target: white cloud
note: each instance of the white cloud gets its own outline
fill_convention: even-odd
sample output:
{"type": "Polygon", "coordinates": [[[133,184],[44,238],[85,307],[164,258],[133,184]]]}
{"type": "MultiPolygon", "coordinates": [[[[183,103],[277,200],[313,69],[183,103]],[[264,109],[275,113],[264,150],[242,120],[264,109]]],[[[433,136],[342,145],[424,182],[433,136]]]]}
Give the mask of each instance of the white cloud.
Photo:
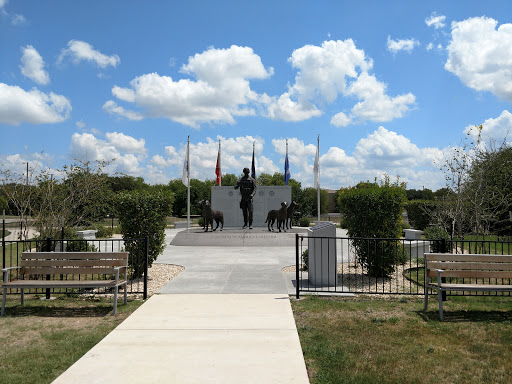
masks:
{"type": "Polygon", "coordinates": [[[105,103],[102,108],[104,111],[108,113],[117,115],[128,118],[130,120],[142,120],[143,116],[139,113],[134,111],[128,110],[118,105],[117,105],[114,101],[110,100],[106,102],[105,103]]]}
{"type": "Polygon", "coordinates": [[[338,127],[343,127],[348,125],[352,123],[352,119],[348,117],[345,113],[341,112],[340,112],[335,115],[332,118],[330,123],[335,126],[338,127]]]}
{"type": "Polygon", "coordinates": [[[357,103],[352,109],[352,115],[362,120],[369,120],[377,122],[385,122],[390,121],[396,118],[401,118],[415,103],[415,96],[411,93],[409,93],[392,98],[386,94],[386,85],[375,78],[375,76],[362,73],[357,80],[353,82],[347,94],[352,94],[363,100],[357,103]]]}
{"type": "Polygon", "coordinates": [[[108,141],[98,139],[92,133],[73,133],[70,146],[71,155],[75,158],[84,159],[91,161],[111,161],[115,159],[106,169],[106,172],[112,173],[119,172],[135,176],[144,175],[144,169],[140,167],[140,162],[144,159],[146,150],[142,147],[144,140],[137,140],[128,136],[114,132],[106,135],[108,141]]]}
{"type": "Polygon", "coordinates": [[[432,12],[431,16],[425,19],[426,26],[433,27],[436,29],[443,28],[445,25],[444,21],[445,23],[446,16],[442,15],[437,15],[437,13],[436,12],[432,12]]]}
{"type": "Polygon", "coordinates": [[[306,120],[312,117],[319,116],[323,114],[316,106],[306,101],[298,102],[291,99],[290,93],[285,93],[275,100],[268,106],[268,117],[275,120],[292,121],[301,121],[306,120]]]}
{"type": "Polygon", "coordinates": [[[28,22],[24,15],[18,14],[14,14],[11,18],[11,23],[14,25],[22,25],[28,22]]]}
{"type": "Polygon", "coordinates": [[[487,147],[495,146],[499,146],[505,142],[512,144],[512,114],[505,109],[498,118],[488,118],[482,125],[482,129],[481,131],[473,125],[468,126],[463,132],[476,140],[480,135],[480,139],[487,147]]]}
{"type": "Polygon", "coordinates": [[[482,17],[476,17],[452,24],[452,39],[447,48],[448,52],[448,58],[444,69],[457,75],[465,85],[478,91],[489,91],[503,99],[512,102],[512,48],[512,24],[503,24],[496,30],[498,22],[492,18],[482,17]]]}
{"type": "Polygon", "coordinates": [[[20,67],[22,74],[36,82],[38,84],[45,85],[50,82],[50,78],[48,73],[44,69],[45,64],[43,59],[37,50],[31,45],[28,45],[20,50],[23,52],[21,59],[22,64],[20,67]]]}
{"type": "Polygon", "coordinates": [[[0,9],[2,9],[8,2],[8,0],[0,0],[0,9]]]}
{"type": "Polygon", "coordinates": [[[336,126],[345,126],[353,122],[361,122],[368,120],[383,122],[402,116],[415,102],[415,97],[410,93],[392,98],[385,93],[387,85],[378,81],[375,76],[367,72],[373,68],[373,61],[365,56],[365,52],[357,48],[351,38],[344,41],[324,41],[321,46],[307,45],[294,51],[289,61],[298,72],[295,78],[295,83],[289,89],[278,98],[272,98],[268,106],[268,117],[275,119],[281,119],[287,121],[299,121],[323,114],[318,106],[334,103],[340,95],[351,99],[353,95],[358,97],[360,101],[353,107],[350,117],[343,113],[338,113],[332,118],[331,123],[336,126]]]}
{"type": "Polygon", "coordinates": [[[116,86],[111,90],[114,96],[126,102],[132,102],[145,110],[145,116],[152,117],[163,117],[191,127],[198,128],[201,123],[210,122],[234,124],[236,116],[255,115],[253,107],[259,105],[266,97],[251,90],[249,79],[266,79],[272,75],[273,69],[265,69],[259,56],[249,47],[240,47],[234,45],[227,49],[217,49],[213,48],[189,58],[188,63],[181,68],[180,72],[194,76],[197,80],[187,79],[175,80],[168,76],[162,76],[156,73],[150,73],[137,77],[130,82],[131,88],[124,88],[116,86]]]}
{"type": "Polygon", "coordinates": [[[427,51],[431,51],[432,50],[434,46],[432,42],[431,42],[426,46],[426,49],[427,51]]]}
{"type": "Polygon", "coordinates": [[[78,120],[75,124],[77,127],[78,128],[82,129],[85,128],[86,124],[81,120],[79,122],[78,120]]]}
{"type": "Polygon", "coordinates": [[[47,94],[35,88],[28,92],[17,86],[10,86],[0,82],[0,123],[4,123],[10,125],[18,125],[24,122],[34,124],[56,123],[64,121],[69,117],[71,110],[71,105],[68,99],[63,96],[52,93],[47,94]]]}
{"type": "Polygon", "coordinates": [[[138,140],[130,136],[128,136],[122,133],[113,132],[111,133],[106,133],[105,136],[109,142],[113,144],[119,150],[127,153],[144,154],[146,153],[145,145],[145,141],[142,137],[138,140]]]}
{"type": "Polygon", "coordinates": [[[400,51],[405,51],[410,53],[414,48],[416,46],[420,45],[419,41],[418,41],[414,39],[406,39],[392,40],[388,35],[387,42],[387,48],[390,52],[395,53],[399,52],[400,51]]]}
{"type": "Polygon", "coordinates": [[[68,56],[70,56],[73,62],[77,64],[83,60],[95,63],[100,68],[105,68],[109,66],[116,67],[120,62],[119,56],[115,54],[110,56],[104,54],[94,49],[93,46],[86,42],[78,40],[70,40],[68,43],[68,48],[63,49],[58,59],[58,63],[60,63],[68,56]]]}

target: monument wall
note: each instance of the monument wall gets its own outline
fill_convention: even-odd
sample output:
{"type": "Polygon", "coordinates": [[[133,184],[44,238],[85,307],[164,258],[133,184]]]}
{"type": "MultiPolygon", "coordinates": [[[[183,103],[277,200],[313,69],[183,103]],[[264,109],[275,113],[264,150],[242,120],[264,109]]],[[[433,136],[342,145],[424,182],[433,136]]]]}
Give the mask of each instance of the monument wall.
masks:
{"type": "MultiPolygon", "coordinates": [[[[256,193],[253,198],[253,227],[259,227],[268,226],[265,223],[268,211],[281,208],[281,202],[285,202],[289,205],[291,201],[291,186],[257,186],[256,193]]],[[[224,215],[224,226],[240,228],[243,226],[243,214],[240,205],[241,197],[239,189],[235,190],[233,186],[213,186],[211,191],[212,201],[212,209],[222,211],[224,215]]],[[[275,223],[274,228],[277,228],[277,223],[275,223]]]]}

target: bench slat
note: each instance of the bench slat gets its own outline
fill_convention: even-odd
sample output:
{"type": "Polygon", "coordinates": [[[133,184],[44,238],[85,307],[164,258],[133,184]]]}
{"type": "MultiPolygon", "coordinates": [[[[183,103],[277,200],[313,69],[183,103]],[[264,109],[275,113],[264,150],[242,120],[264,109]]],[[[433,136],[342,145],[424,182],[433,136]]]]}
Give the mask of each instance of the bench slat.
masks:
{"type": "Polygon", "coordinates": [[[36,260],[22,260],[21,267],[58,267],[62,266],[75,267],[99,267],[103,266],[108,267],[118,267],[126,265],[126,261],[122,260],[57,260],[44,260],[38,259],[36,260]]]}
{"type": "MultiPolygon", "coordinates": [[[[512,291],[512,285],[484,284],[486,285],[478,284],[452,284],[442,283],[440,287],[445,290],[456,290],[458,291],[463,290],[492,291],[512,291]]],[[[433,287],[438,288],[437,284],[429,284],[429,287],[433,287]]]]}
{"type": "MultiPolygon", "coordinates": [[[[115,287],[116,283],[115,280],[16,280],[6,284],[2,284],[2,286],[15,289],[18,288],[84,288],[109,287],[115,287]]],[[[125,280],[119,280],[118,285],[124,284],[125,280]]]]}
{"type": "Polygon", "coordinates": [[[81,274],[85,275],[96,274],[114,274],[115,272],[114,268],[110,267],[90,267],[86,268],[82,267],[73,268],[59,267],[52,268],[48,267],[49,268],[25,268],[20,270],[20,274],[31,275],[44,275],[51,274],[49,275],[60,274],[76,275],[81,274]]]}
{"type": "Polygon", "coordinates": [[[51,259],[62,260],[78,260],[89,259],[94,260],[109,259],[113,259],[128,260],[128,252],[23,252],[21,258],[22,262],[24,260],[51,259]]]}
{"type": "MultiPolygon", "coordinates": [[[[452,270],[446,270],[441,273],[441,277],[447,277],[470,278],[491,278],[512,279],[512,271],[484,271],[468,270],[464,271],[452,270]]],[[[428,269],[427,274],[428,277],[437,277],[437,271],[430,269],[428,269]]]]}
{"type": "Polygon", "coordinates": [[[428,261],[457,261],[461,260],[461,257],[464,261],[483,262],[505,262],[512,263],[512,255],[499,255],[465,254],[454,254],[432,253],[426,253],[424,258],[428,261]]]}
{"type": "Polygon", "coordinates": [[[483,262],[479,263],[475,262],[462,262],[464,261],[456,262],[451,261],[449,262],[433,261],[435,262],[428,262],[428,269],[436,269],[459,270],[487,270],[508,271],[512,271],[512,263],[493,263],[491,262],[487,263],[483,262]]]}

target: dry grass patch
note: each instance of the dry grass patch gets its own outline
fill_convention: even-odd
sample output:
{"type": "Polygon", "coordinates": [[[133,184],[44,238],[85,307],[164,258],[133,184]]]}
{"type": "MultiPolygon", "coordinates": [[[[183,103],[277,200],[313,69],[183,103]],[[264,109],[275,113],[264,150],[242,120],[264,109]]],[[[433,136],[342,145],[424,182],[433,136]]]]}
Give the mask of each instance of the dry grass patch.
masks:
{"type": "Polygon", "coordinates": [[[422,299],[412,297],[400,297],[386,300],[364,296],[353,298],[310,297],[291,302],[311,382],[316,383],[429,383],[433,382],[454,383],[512,383],[512,297],[474,297],[450,298],[446,306],[446,322],[439,322],[437,308],[434,304],[430,310],[424,313],[422,299]]]}
{"type": "Polygon", "coordinates": [[[110,332],[140,305],[142,301],[129,301],[127,305],[119,304],[116,316],[111,316],[112,310],[112,300],[106,298],[86,297],[75,297],[59,296],[53,300],[43,301],[36,295],[27,295],[25,299],[25,306],[20,306],[19,295],[8,296],[5,317],[0,318],[0,355],[0,383],[4,384],[13,383],[19,384],[26,383],[50,383],[110,332]]]}

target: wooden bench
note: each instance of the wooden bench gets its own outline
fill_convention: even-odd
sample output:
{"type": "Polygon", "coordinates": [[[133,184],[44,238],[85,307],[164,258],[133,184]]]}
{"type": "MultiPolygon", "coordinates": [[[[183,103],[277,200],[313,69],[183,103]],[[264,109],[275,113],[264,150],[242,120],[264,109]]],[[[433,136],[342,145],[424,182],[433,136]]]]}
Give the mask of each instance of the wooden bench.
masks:
{"type": "Polygon", "coordinates": [[[425,253],[425,260],[426,281],[425,288],[425,301],[424,310],[427,311],[428,301],[428,292],[429,288],[438,290],[439,310],[440,320],[443,320],[442,291],[469,291],[512,292],[512,285],[510,285],[510,279],[506,285],[503,280],[512,278],[512,255],[453,254],[443,253],[425,253]],[[453,278],[458,279],[454,282],[443,282],[443,278],[453,278]],[[467,283],[461,279],[468,279],[467,283]],[[503,284],[499,284],[500,280],[503,284]]]}
{"type": "Polygon", "coordinates": [[[24,252],[21,256],[20,266],[2,269],[3,273],[3,282],[2,286],[3,294],[1,316],[4,316],[5,309],[6,295],[8,289],[21,289],[21,304],[24,305],[24,289],[43,288],[56,288],[60,289],[69,288],[113,288],[114,295],[113,315],[116,315],[118,290],[120,286],[124,286],[124,303],[127,304],[127,278],[128,252],[24,252]],[[9,280],[10,270],[19,269],[19,279],[9,280]],[[50,276],[50,280],[45,279],[50,276]]]}

